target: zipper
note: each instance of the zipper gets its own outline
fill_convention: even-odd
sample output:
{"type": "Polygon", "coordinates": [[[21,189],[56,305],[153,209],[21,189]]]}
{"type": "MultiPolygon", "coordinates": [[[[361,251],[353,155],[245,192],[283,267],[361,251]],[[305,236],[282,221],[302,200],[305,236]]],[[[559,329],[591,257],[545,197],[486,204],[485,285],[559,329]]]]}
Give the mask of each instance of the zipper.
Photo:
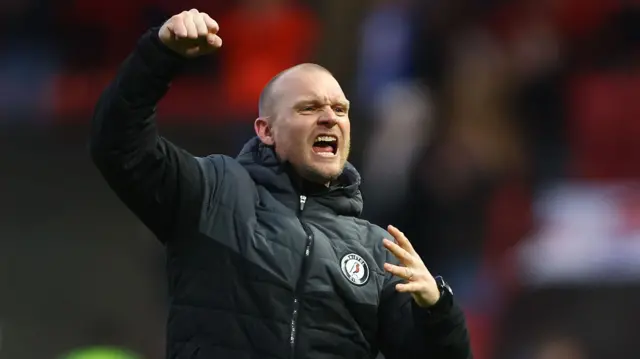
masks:
{"type": "Polygon", "coordinates": [[[302,214],[302,212],[306,203],[307,199],[307,197],[303,195],[301,195],[300,198],[300,205],[299,209],[300,209],[298,217],[300,218],[302,214]]]}
{"type": "Polygon", "coordinates": [[[295,288],[294,295],[292,317],[290,325],[290,338],[289,340],[291,348],[291,358],[295,358],[295,351],[297,332],[297,323],[299,315],[299,300],[300,292],[305,282],[307,273],[308,259],[313,241],[313,236],[310,230],[302,220],[302,214],[308,197],[304,195],[300,195],[299,200],[299,207],[298,218],[306,234],[306,245],[302,265],[302,271],[295,288]]]}

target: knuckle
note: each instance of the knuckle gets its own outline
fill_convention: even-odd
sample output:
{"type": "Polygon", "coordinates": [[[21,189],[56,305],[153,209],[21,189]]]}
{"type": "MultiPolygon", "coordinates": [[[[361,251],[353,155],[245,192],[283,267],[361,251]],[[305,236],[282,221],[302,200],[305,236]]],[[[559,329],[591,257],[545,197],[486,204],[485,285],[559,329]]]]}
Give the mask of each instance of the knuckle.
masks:
{"type": "Polygon", "coordinates": [[[193,8],[189,10],[190,13],[195,14],[199,14],[199,11],[197,9],[193,8]]]}

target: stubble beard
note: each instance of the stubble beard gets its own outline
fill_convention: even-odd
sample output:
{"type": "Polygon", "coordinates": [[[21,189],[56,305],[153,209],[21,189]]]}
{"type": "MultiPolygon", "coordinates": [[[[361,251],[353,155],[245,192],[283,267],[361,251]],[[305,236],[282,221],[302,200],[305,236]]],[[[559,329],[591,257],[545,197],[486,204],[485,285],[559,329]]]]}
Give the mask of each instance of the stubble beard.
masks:
{"type": "Polygon", "coordinates": [[[346,152],[341,152],[339,162],[338,170],[331,173],[327,173],[327,171],[323,171],[316,167],[310,164],[305,164],[301,170],[300,175],[307,180],[315,183],[324,184],[329,183],[338,179],[342,174],[344,170],[348,157],[350,151],[350,147],[347,143],[346,152]]]}

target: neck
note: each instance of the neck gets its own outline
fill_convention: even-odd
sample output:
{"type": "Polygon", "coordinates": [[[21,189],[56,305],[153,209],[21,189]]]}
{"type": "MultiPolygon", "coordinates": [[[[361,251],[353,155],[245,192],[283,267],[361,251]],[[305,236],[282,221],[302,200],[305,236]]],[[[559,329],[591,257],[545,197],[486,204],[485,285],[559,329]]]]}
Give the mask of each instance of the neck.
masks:
{"type": "Polygon", "coordinates": [[[325,180],[321,181],[310,179],[301,175],[290,163],[287,163],[287,171],[294,187],[296,187],[298,191],[309,194],[311,193],[324,191],[330,187],[333,181],[327,181],[325,180]]]}

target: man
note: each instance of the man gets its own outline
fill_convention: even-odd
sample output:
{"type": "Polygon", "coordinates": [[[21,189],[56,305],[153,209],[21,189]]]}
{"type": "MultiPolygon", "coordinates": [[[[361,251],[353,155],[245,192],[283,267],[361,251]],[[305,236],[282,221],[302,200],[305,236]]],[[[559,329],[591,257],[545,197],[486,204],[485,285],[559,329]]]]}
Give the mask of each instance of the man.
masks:
{"type": "Polygon", "coordinates": [[[303,64],[279,74],[266,86],[260,102],[260,116],[255,122],[257,137],[249,141],[236,159],[219,154],[197,159],[159,136],[154,122],[154,108],[166,92],[171,80],[188,59],[208,53],[222,46],[216,21],[194,9],[171,17],[160,29],[152,29],[141,39],[97,104],[92,130],[91,151],[95,164],[122,201],[152,230],[167,249],[170,298],[167,353],[169,358],[374,358],[380,350],[388,359],[423,358],[464,359],[471,357],[464,318],[443,281],[432,276],[401,232],[392,226],[388,232],[357,217],[362,209],[358,172],[347,162],[350,141],[349,104],[336,80],[319,65],[303,64]]]}

